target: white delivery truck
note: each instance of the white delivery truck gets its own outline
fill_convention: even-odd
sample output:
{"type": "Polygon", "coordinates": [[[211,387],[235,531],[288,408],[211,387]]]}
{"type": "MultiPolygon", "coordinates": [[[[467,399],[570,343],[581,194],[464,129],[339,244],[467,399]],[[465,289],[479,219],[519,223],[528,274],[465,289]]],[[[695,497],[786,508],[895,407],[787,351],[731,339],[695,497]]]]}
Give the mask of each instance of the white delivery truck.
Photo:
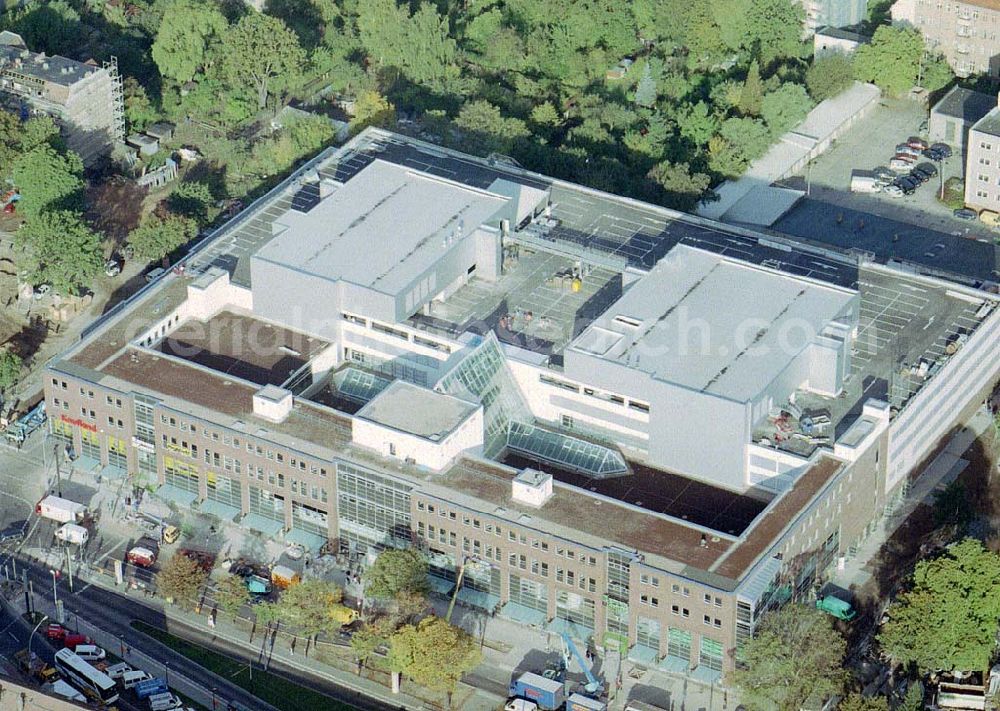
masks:
{"type": "Polygon", "coordinates": [[[55,537],[62,541],[78,545],[84,545],[87,541],[89,537],[89,533],[87,529],[79,525],[71,523],[67,523],[60,527],[55,533],[55,537]]]}
{"type": "Polygon", "coordinates": [[[873,171],[853,170],[851,175],[850,192],[876,193],[881,190],[877,177],[873,171]]]}
{"type": "Polygon", "coordinates": [[[54,495],[50,495],[42,499],[36,506],[36,513],[40,516],[61,523],[76,523],[82,520],[86,513],[86,506],[54,495]]]}

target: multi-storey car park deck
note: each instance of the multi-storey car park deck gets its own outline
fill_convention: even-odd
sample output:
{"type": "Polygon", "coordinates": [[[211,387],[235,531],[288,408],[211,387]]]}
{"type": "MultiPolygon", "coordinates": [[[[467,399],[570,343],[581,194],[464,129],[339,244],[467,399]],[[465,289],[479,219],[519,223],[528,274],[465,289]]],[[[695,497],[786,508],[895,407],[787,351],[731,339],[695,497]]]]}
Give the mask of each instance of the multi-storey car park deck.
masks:
{"type": "Polygon", "coordinates": [[[50,364],[45,392],[56,436],[80,454],[77,464],[140,480],[177,505],[312,546],[331,540],[352,555],[374,546],[418,544],[428,553],[435,589],[452,590],[456,565],[468,564],[459,600],[522,621],[628,648],[634,659],[715,679],[764,610],[790,595],[807,595],[825,568],[859,544],[904,489],[908,474],[997,373],[998,310],[988,294],[600,193],[370,129],[343,148],[324,153],[197,248],[180,272],[168,274],[95,324],[78,345],[50,364]],[[707,353],[674,353],[667,337],[700,320],[710,329],[707,353]],[[359,273],[357,254],[337,256],[338,238],[380,251],[359,273]],[[380,199],[346,198],[380,175],[380,199]],[[420,212],[439,185],[449,192],[433,212],[420,212]],[[336,205],[336,234],[326,234],[321,214],[336,205]]]}

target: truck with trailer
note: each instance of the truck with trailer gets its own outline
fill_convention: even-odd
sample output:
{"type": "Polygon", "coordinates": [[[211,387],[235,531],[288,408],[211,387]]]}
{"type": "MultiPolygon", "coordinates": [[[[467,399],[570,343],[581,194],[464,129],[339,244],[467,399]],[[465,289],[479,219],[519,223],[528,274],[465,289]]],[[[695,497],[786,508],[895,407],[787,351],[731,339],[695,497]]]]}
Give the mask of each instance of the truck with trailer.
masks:
{"type": "Polygon", "coordinates": [[[524,699],[534,703],[540,709],[544,711],[555,711],[563,707],[565,703],[565,689],[564,682],[559,679],[549,679],[533,672],[526,672],[519,675],[510,685],[508,694],[516,699],[524,699]]]}
{"type": "Polygon", "coordinates": [[[88,508],[84,505],[55,495],[50,495],[45,497],[36,504],[35,513],[41,517],[63,524],[72,523],[78,523],[84,519],[88,508]]]}

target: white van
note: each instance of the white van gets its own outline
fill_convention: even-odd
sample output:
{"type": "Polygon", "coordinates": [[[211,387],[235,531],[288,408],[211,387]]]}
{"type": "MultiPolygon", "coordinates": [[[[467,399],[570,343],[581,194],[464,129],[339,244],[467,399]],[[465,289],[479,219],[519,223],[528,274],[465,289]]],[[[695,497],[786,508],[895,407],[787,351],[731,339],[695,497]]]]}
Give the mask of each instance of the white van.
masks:
{"type": "Polygon", "coordinates": [[[147,283],[151,283],[163,275],[167,271],[161,267],[157,267],[152,270],[145,275],[145,280],[147,283]]]}
{"type": "Polygon", "coordinates": [[[133,671],[133,667],[124,661],[110,666],[105,671],[105,673],[114,680],[118,680],[122,678],[125,673],[133,671]]]}
{"type": "Polygon", "coordinates": [[[67,523],[55,531],[55,537],[62,541],[82,546],[89,540],[89,532],[85,527],[71,523],[67,523]]]}
{"type": "Polygon", "coordinates": [[[122,673],[120,680],[125,689],[130,689],[142,682],[153,678],[150,674],[142,670],[133,670],[122,673]]]}
{"type": "Polygon", "coordinates": [[[85,661],[90,662],[103,660],[106,656],[105,650],[95,645],[77,645],[73,651],[79,657],[85,661]]]}
{"type": "Polygon", "coordinates": [[[149,704],[150,711],[167,711],[181,707],[183,702],[175,695],[170,693],[151,695],[147,700],[149,704]]]}

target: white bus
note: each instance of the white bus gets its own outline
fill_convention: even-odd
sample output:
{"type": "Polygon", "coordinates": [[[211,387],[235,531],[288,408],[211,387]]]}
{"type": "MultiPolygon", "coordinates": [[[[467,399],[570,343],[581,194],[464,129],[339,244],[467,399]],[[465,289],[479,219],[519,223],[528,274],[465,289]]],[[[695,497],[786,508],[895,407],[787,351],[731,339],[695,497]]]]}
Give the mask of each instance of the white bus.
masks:
{"type": "Polygon", "coordinates": [[[116,684],[109,676],[82,659],[72,651],[64,648],[55,653],[55,666],[66,678],[89,696],[98,700],[104,704],[110,704],[116,702],[119,696],[116,684]]]}

